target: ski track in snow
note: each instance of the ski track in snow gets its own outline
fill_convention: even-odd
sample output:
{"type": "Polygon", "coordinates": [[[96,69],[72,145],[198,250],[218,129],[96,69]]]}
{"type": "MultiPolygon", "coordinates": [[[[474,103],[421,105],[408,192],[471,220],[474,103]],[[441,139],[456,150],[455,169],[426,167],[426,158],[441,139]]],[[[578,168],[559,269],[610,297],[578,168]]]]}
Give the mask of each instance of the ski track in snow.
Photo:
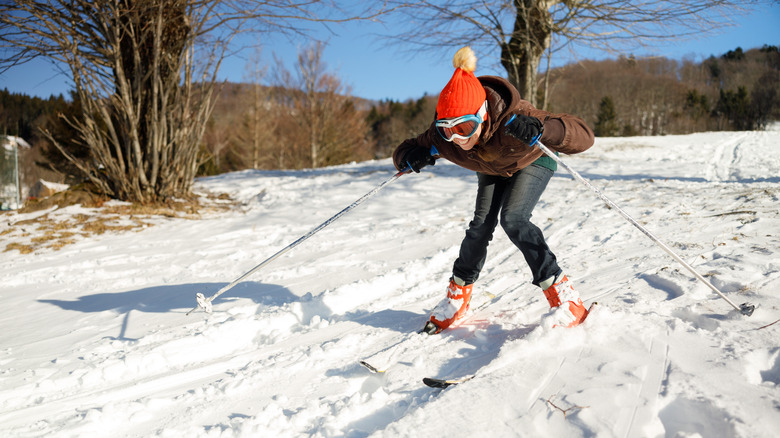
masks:
{"type": "MultiPolygon", "coordinates": [[[[210,214],[198,220],[165,219],[139,232],[107,234],[81,240],[58,251],[45,248],[24,256],[15,251],[0,253],[0,437],[238,437],[275,436],[358,437],[437,436],[774,437],[780,426],[780,334],[780,260],[780,176],[780,124],[767,131],[601,139],[587,153],[562,158],[675,251],[737,304],[748,301],[759,305],[752,318],[740,315],[636,229],[562,170],[557,171],[532,217],[587,302],[600,302],[583,327],[548,330],[538,324],[547,302],[531,281],[522,257],[498,228],[474,296],[473,313],[457,327],[433,338],[415,334],[443,294],[461,239],[471,217],[476,181],[474,174],[442,161],[418,174],[404,175],[373,198],[216,300],[213,314],[183,315],[195,305],[195,293],[212,294],[393,175],[389,159],[304,171],[245,171],[198,180],[197,190],[228,193],[241,204],[235,212],[210,214]],[[476,378],[441,391],[423,386],[422,377],[457,378],[471,375],[476,378]],[[357,363],[363,358],[388,372],[373,375],[357,363]]],[[[77,205],[49,213],[59,215],[96,214],[77,205]]],[[[7,213],[0,227],[40,215],[7,213]]],[[[3,242],[36,237],[7,234],[3,242]]]]}

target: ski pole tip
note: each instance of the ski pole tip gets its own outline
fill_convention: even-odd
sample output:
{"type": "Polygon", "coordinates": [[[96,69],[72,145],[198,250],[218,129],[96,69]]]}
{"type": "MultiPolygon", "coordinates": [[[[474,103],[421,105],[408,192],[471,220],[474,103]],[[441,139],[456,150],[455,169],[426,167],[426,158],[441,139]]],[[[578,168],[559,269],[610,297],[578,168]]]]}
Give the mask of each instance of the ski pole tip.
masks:
{"type": "Polygon", "coordinates": [[[747,316],[751,316],[753,313],[755,309],[755,305],[753,305],[749,303],[742,303],[740,306],[740,311],[743,315],[747,316]]]}
{"type": "Polygon", "coordinates": [[[211,301],[205,297],[202,293],[197,293],[196,295],[196,299],[198,306],[198,307],[203,308],[206,313],[211,314],[213,310],[211,303],[211,301]]]}

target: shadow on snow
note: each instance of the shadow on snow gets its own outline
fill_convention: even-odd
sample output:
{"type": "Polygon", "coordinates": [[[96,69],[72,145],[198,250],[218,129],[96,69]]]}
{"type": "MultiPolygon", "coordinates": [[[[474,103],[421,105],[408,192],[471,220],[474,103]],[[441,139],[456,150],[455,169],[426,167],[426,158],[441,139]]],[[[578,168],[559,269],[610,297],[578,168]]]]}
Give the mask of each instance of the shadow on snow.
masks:
{"type": "MultiPolygon", "coordinates": [[[[237,285],[213,301],[214,313],[220,313],[231,307],[219,305],[246,298],[263,307],[281,307],[295,303],[300,304],[301,324],[309,324],[316,315],[322,320],[349,320],[369,327],[389,329],[400,332],[407,332],[419,329],[428,315],[390,309],[374,312],[360,310],[339,314],[332,311],[324,301],[328,291],[315,295],[308,293],[299,297],[284,286],[247,281],[237,285]]],[[[196,306],[195,294],[199,292],[208,297],[226,285],[226,283],[196,283],[190,284],[156,286],[132,291],[99,293],[84,295],[74,300],[64,300],[42,299],[38,302],[54,305],[64,310],[86,313],[96,313],[109,311],[127,315],[132,311],[147,313],[184,313],[196,306]]]]}
{"type": "MultiPolygon", "coordinates": [[[[207,296],[211,295],[225,285],[224,283],[197,283],[193,284],[156,286],[132,291],[120,292],[98,293],[79,297],[75,300],[52,300],[44,299],[37,301],[54,305],[66,310],[88,313],[94,313],[112,310],[118,313],[124,313],[134,310],[149,313],[166,313],[175,311],[184,312],[188,311],[196,305],[195,295],[199,292],[207,296]]],[[[298,297],[282,286],[252,282],[244,282],[231,289],[229,296],[225,295],[219,297],[214,301],[214,305],[243,298],[252,299],[255,303],[275,306],[279,306],[296,301],[298,297]]]]}

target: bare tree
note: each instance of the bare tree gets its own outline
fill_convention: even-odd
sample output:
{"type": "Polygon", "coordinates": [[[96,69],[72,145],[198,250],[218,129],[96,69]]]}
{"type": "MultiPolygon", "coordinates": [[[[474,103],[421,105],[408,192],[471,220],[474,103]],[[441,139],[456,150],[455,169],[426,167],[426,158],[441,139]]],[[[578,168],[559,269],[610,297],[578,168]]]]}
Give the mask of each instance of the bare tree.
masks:
{"type": "Polygon", "coordinates": [[[540,61],[547,50],[551,56],[563,49],[588,46],[607,51],[625,50],[665,40],[675,40],[711,31],[729,23],[729,17],[761,1],[715,0],[453,0],[435,1],[421,0],[411,7],[400,10],[407,16],[405,27],[394,37],[418,47],[444,49],[449,55],[453,49],[465,45],[479,46],[484,53],[496,55],[511,81],[528,101],[537,102],[537,77],[540,61]]]}
{"type": "Polygon", "coordinates": [[[109,195],[130,201],[157,202],[188,195],[199,163],[199,145],[213,109],[218,70],[235,36],[242,32],[305,32],[300,22],[342,21],[371,15],[366,13],[349,16],[327,0],[53,0],[41,1],[19,0],[0,3],[0,72],[36,57],[48,58],[67,69],[74,83],[76,96],[83,108],[79,116],[67,121],[79,132],[80,140],[90,151],[87,160],[74,156],[52,136],[47,136],[99,189],[109,195]]]}
{"type": "Polygon", "coordinates": [[[251,89],[242,104],[250,107],[244,117],[234,145],[236,150],[250,158],[243,160],[249,168],[257,169],[261,168],[261,155],[264,149],[271,149],[276,125],[270,94],[268,88],[262,85],[268,70],[262,63],[262,52],[258,47],[247,62],[245,66],[246,70],[245,79],[250,85],[251,89]]]}
{"type": "Polygon", "coordinates": [[[215,112],[207,124],[203,139],[207,152],[212,155],[216,169],[222,169],[221,157],[224,155],[228,148],[232,143],[236,132],[236,121],[232,114],[224,112],[215,112]]]}
{"type": "Polygon", "coordinates": [[[266,113],[268,112],[267,108],[263,104],[268,100],[261,84],[265,71],[260,66],[259,52],[255,54],[254,67],[251,73],[253,92],[253,102],[251,114],[251,138],[252,140],[251,167],[257,169],[259,165],[259,156],[261,147],[261,143],[265,140],[264,136],[269,136],[272,131],[269,126],[262,126],[261,121],[263,117],[264,108],[266,113]]]}
{"type": "Polygon", "coordinates": [[[348,89],[334,73],[328,71],[327,65],[322,58],[325,45],[321,41],[299,50],[295,72],[285,68],[281,60],[277,60],[276,83],[291,90],[283,103],[289,110],[297,134],[306,137],[304,141],[308,150],[308,159],[307,166],[318,167],[344,162],[348,156],[369,158],[371,154],[366,146],[368,130],[364,115],[356,107],[348,89]]]}

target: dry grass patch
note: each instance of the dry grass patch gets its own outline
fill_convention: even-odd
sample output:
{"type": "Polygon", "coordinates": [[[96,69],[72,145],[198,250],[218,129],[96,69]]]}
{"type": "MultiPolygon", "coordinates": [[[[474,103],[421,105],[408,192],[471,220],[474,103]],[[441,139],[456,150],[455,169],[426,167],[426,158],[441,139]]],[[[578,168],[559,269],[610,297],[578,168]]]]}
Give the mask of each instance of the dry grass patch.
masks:
{"type": "Polygon", "coordinates": [[[34,250],[33,246],[29,245],[26,245],[18,243],[11,243],[6,246],[5,252],[6,251],[17,250],[22,254],[28,254],[33,252],[34,250]]]}
{"type": "Polygon", "coordinates": [[[237,205],[227,194],[208,194],[188,200],[176,200],[156,205],[147,205],[124,203],[108,203],[107,199],[86,191],[82,188],[76,188],[76,193],[62,192],[45,199],[33,202],[18,212],[22,214],[53,208],[53,210],[31,219],[26,219],[13,222],[13,213],[6,213],[8,228],[0,230],[0,236],[4,236],[4,240],[16,240],[5,245],[4,252],[16,250],[23,254],[28,254],[43,248],[57,250],[74,243],[78,240],[108,233],[124,233],[132,231],[140,231],[154,225],[155,221],[175,219],[197,220],[205,213],[214,213],[233,209],[237,205]],[[90,211],[67,215],[62,212],[61,207],[78,204],[90,211]]]}
{"type": "Polygon", "coordinates": [[[113,218],[98,218],[95,220],[83,223],[82,228],[83,232],[87,234],[95,234],[99,235],[108,232],[124,232],[136,229],[143,228],[145,224],[143,223],[135,223],[132,225],[112,225],[113,218]]]}

